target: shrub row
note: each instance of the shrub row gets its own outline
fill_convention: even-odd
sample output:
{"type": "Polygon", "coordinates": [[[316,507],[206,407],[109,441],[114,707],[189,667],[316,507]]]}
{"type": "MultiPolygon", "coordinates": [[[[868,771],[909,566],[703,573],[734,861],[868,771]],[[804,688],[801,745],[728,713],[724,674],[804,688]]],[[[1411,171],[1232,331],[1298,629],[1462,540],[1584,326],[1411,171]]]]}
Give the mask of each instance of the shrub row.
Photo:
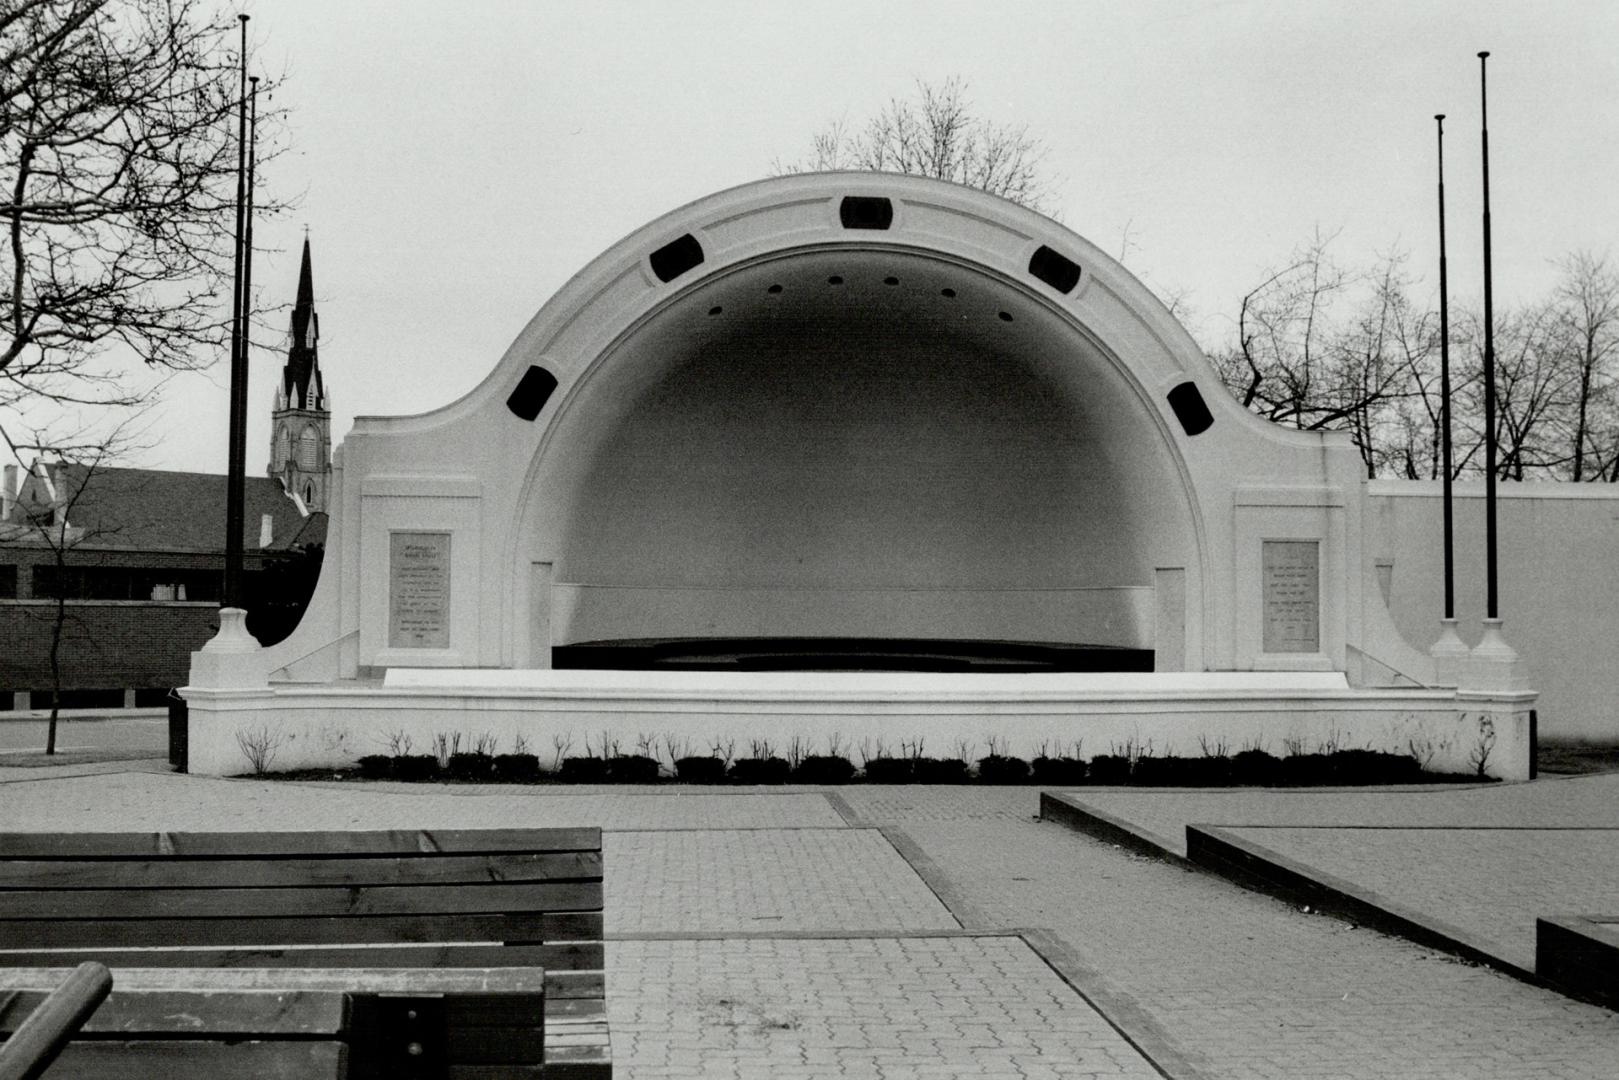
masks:
{"type": "MultiPolygon", "coordinates": [[[[1480,779],[1477,775],[1426,773],[1412,756],[1354,749],[1278,757],[1261,750],[1198,757],[1099,755],[1088,761],[1067,757],[1037,757],[1032,761],[996,754],[979,759],[975,769],[961,759],[881,756],[868,759],[861,775],[865,782],[883,784],[1034,784],[1050,786],[1101,785],[1173,786],[1178,787],[1356,785],[1480,779]]],[[[448,780],[477,782],[652,783],[660,779],[660,763],[648,756],[564,757],[556,771],[543,770],[535,754],[454,753],[443,759],[431,754],[369,755],[358,760],[361,778],[415,781],[448,780]]],[[[678,781],[695,784],[845,784],[856,780],[857,768],[845,756],[806,756],[794,764],[780,757],[739,758],[729,763],[715,756],[684,756],[674,763],[678,781]]]]}

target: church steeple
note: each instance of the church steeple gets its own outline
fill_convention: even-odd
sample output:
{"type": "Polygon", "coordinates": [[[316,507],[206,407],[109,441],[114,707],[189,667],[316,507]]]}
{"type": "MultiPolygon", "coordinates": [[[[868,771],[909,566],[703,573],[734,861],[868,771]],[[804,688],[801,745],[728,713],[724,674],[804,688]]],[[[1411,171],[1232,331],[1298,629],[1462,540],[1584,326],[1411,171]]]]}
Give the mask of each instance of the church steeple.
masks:
{"type": "Polygon", "coordinates": [[[268,474],[281,481],[285,490],[301,502],[309,512],[324,511],[331,472],[330,421],[329,403],[318,361],[319,317],[314,306],[311,248],[306,231],[296,298],[291,317],[289,350],[281,379],[277,387],[272,413],[272,442],[268,474]]]}
{"type": "Polygon", "coordinates": [[[287,407],[302,409],[324,409],[324,390],[318,364],[319,319],[314,307],[311,250],[307,233],[303,245],[300,275],[295,304],[291,316],[291,342],[282,380],[282,395],[287,407]]]}

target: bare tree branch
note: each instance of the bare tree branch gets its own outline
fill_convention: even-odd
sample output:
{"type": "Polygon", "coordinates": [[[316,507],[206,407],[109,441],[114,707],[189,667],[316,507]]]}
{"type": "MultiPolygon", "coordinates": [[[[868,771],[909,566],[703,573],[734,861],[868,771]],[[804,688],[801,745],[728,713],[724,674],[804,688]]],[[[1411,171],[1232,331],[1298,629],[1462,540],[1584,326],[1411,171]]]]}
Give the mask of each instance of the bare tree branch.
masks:
{"type": "Polygon", "coordinates": [[[1022,126],[995,123],[975,116],[962,78],[953,77],[940,84],[918,81],[914,98],[893,98],[861,128],[854,129],[839,119],[812,136],[810,153],[799,161],[785,165],[778,160],[772,168],[778,174],[815,171],[852,170],[923,175],[978,188],[1040,211],[1053,194],[1043,171],[1047,149],[1022,126]]]}

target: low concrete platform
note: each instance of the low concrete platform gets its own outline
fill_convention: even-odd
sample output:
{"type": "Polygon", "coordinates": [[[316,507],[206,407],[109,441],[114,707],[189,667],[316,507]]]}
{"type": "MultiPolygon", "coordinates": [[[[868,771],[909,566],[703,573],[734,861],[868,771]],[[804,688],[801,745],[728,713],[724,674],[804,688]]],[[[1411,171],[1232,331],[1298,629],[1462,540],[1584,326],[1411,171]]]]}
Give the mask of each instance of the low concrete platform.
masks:
{"type": "Polygon", "coordinates": [[[1510,785],[1315,790],[1235,789],[1224,791],[1113,789],[1044,793],[1041,813],[1101,839],[1193,864],[1295,903],[1323,909],[1528,979],[1547,979],[1585,996],[1619,995],[1619,966],[1596,963],[1619,905],[1619,773],[1510,785]],[[1536,926],[1542,919],[1572,917],[1562,933],[1536,926]],[[1569,937],[1575,924],[1588,928],[1583,937],[1569,937]],[[1549,946],[1560,960],[1541,962],[1549,946]]]}

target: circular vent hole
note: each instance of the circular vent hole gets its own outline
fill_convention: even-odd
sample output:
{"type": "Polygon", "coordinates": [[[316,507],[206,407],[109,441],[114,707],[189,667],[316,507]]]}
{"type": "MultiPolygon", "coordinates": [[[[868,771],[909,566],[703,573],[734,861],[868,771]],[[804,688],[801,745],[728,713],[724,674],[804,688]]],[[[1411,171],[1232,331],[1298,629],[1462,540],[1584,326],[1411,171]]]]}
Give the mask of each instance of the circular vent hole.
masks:
{"type": "Polygon", "coordinates": [[[999,312],[999,318],[1005,322],[1013,322],[1013,316],[1009,313],[1003,310],[999,312]]]}
{"type": "Polygon", "coordinates": [[[941,289],[941,295],[947,298],[955,298],[957,292],[952,288],[947,288],[949,287],[941,289]]]}
{"type": "Polygon", "coordinates": [[[713,306],[708,313],[711,316],[715,316],[721,314],[723,310],[722,306],[713,306]]]}
{"type": "Polygon", "coordinates": [[[780,294],[783,290],[783,286],[779,284],[773,284],[768,288],[767,292],[771,294],[780,294]]]}
{"type": "Polygon", "coordinates": [[[899,283],[899,278],[891,276],[884,279],[884,284],[890,286],[897,286],[899,283]]]}
{"type": "Polygon", "coordinates": [[[827,279],[828,284],[835,286],[843,284],[843,277],[834,274],[827,279]]]}

